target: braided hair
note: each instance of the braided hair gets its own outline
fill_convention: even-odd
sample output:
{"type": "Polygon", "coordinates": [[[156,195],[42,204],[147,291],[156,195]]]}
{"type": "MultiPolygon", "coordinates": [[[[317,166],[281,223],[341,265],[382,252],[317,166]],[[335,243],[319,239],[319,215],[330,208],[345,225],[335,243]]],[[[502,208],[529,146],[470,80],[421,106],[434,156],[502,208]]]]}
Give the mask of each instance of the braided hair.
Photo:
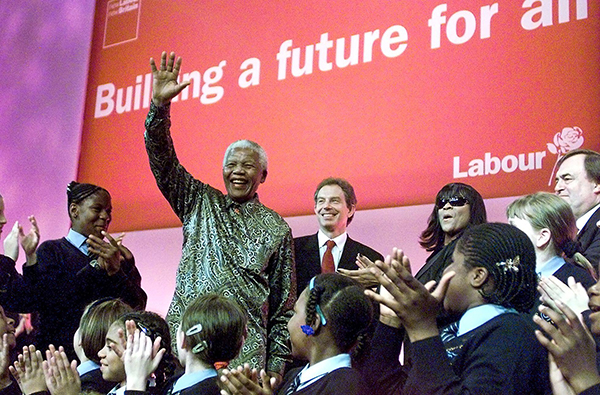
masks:
{"type": "Polygon", "coordinates": [[[166,351],[161,360],[158,367],[154,373],[156,381],[157,388],[161,389],[165,384],[174,374],[179,365],[177,360],[172,352],[170,331],[167,322],[159,315],[153,312],[145,311],[134,311],[121,316],[116,322],[124,331],[126,328],[125,323],[129,320],[133,320],[140,331],[144,333],[154,342],[157,337],[161,337],[160,347],[165,349],[166,351]]]}
{"type": "Polygon", "coordinates": [[[110,193],[106,189],[96,185],[85,183],[79,183],[75,181],[71,181],[67,186],[67,204],[68,210],[72,203],[77,204],[81,203],[86,199],[100,191],[104,191],[110,198],[110,193]]]}
{"type": "Polygon", "coordinates": [[[537,293],[536,258],[532,243],[526,234],[514,226],[501,223],[488,223],[475,226],[466,230],[457,244],[456,250],[465,256],[464,262],[471,267],[485,267],[489,273],[487,284],[478,291],[487,302],[515,309],[520,312],[528,312],[533,307],[537,293]]]}
{"type": "Polygon", "coordinates": [[[226,297],[216,294],[207,294],[197,298],[188,305],[182,317],[180,330],[185,334],[186,347],[204,363],[213,365],[217,362],[228,362],[237,356],[243,344],[246,333],[247,315],[235,301],[226,297]]]}
{"type": "Polygon", "coordinates": [[[366,345],[369,327],[373,316],[373,305],[364,293],[364,288],[354,280],[335,273],[328,273],[315,276],[314,286],[309,290],[306,307],[306,324],[310,325],[316,320],[321,320],[317,309],[318,305],[327,321],[327,326],[331,332],[337,348],[344,353],[352,352],[354,358],[359,358],[366,345]]]}

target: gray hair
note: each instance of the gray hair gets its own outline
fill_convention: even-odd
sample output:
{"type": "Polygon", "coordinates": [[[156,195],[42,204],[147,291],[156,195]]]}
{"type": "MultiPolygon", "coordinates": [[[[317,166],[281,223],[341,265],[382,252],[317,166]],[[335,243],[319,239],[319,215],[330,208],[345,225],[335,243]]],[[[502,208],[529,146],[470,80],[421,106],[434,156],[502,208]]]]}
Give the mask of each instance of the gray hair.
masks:
{"type": "Polygon", "coordinates": [[[228,158],[231,153],[236,149],[249,149],[257,153],[261,167],[266,171],[268,166],[268,160],[267,155],[264,149],[257,143],[250,140],[238,140],[229,145],[229,146],[226,150],[223,161],[223,167],[225,167],[228,158]]]}

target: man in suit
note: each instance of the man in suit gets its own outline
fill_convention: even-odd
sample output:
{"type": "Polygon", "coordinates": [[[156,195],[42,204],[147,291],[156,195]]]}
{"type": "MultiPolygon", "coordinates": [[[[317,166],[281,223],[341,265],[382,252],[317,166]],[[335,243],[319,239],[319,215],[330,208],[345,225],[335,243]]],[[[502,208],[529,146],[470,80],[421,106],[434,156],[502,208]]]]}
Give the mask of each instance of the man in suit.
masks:
{"type": "Polygon", "coordinates": [[[294,238],[296,272],[297,278],[297,289],[298,295],[302,292],[312,277],[323,272],[329,272],[338,271],[338,269],[355,270],[359,269],[356,263],[358,255],[366,257],[371,261],[383,260],[383,256],[375,250],[352,239],[346,234],[346,228],[352,220],[355,213],[357,200],[353,188],[349,182],[340,178],[327,178],[319,183],[314,194],[315,212],[319,225],[319,232],[312,235],[294,238]]]}
{"type": "Polygon", "coordinates": [[[579,230],[577,238],[581,245],[582,254],[587,258],[594,267],[598,268],[600,261],[600,230],[596,225],[600,220],[600,153],[590,150],[578,149],[569,152],[559,160],[555,190],[558,195],[567,201],[571,207],[576,218],[576,223],[579,230]]]}

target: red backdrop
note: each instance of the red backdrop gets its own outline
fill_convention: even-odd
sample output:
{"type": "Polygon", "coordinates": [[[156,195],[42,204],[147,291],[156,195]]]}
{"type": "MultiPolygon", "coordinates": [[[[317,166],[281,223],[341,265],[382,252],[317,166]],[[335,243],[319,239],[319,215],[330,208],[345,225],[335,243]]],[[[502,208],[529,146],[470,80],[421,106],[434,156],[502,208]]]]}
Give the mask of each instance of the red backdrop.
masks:
{"type": "Polygon", "coordinates": [[[286,216],[311,213],[313,189],[322,178],[332,175],[348,178],[357,190],[360,209],[429,203],[446,182],[459,181],[471,184],[486,198],[518,195],[551,188],[547,186],[560,151],[580,146],[597,150],[600,146],[600,39],[600,13],[598,2],[571,1],[569,9],[560,9],[558,0],[489,2],[458,0],[446,3],[370,0],[349,5],[348,1],[244,2],[119,0],[97,1],[78,180],[100,184],[112,192],[115,214],[111,231],[177,226],[179,222],[160,193],[150,172],[143,142],[144,121],[149,100],[149,57],[159,58],[163,49],[183,56],[183,74],[196,71],[194,82],[172,108],[173,136],[180,161],[194,176],[222,190],[221,168],[223,153],[230,142],[244,137],[261,143],[269,155],[269,177],[259,190],[262,202],[286,216]],[[346,67],[336,60],[336,50],[346,44],[341,57],[352,60],[346,67]],[[312,73],[301,72],[312,46],[312,73]],[[243,62],[254,57],[252,70],[239,70],[243,62]],[[240,87],[240,75],[245,82],[254,77],[255,85],[240,87]],[[205,81],[218,76],[219,63],[223,78],[210,84],[205,81]]]}

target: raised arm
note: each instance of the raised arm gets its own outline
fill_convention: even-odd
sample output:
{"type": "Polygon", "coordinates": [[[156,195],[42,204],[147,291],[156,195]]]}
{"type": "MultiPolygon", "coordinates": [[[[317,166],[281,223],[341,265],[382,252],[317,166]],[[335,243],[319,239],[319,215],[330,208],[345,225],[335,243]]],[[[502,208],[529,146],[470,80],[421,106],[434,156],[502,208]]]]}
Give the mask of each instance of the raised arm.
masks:
{"type": "Polygon", "coordinates": [[[171,121],[170,116],[170,103],[173,98],[189,85],[188,80],[177,84],[177,79],[182,61],[180,57],[175,60],[175,54],[171,53],[167,60],[167,54],[163,51],[159,68],[153,58],[149,59],[153,77],[153,96],[148,115],[145,123],[146,131],[145,135],[146,147],[149,158],[150,166],[159,188],[171,206],[183,223],[189,209],[195,205],[190,198],[196,196],[195,192],[204,187],[202,183],[194,179],[178,161],[170,132],[171,121]]]}

